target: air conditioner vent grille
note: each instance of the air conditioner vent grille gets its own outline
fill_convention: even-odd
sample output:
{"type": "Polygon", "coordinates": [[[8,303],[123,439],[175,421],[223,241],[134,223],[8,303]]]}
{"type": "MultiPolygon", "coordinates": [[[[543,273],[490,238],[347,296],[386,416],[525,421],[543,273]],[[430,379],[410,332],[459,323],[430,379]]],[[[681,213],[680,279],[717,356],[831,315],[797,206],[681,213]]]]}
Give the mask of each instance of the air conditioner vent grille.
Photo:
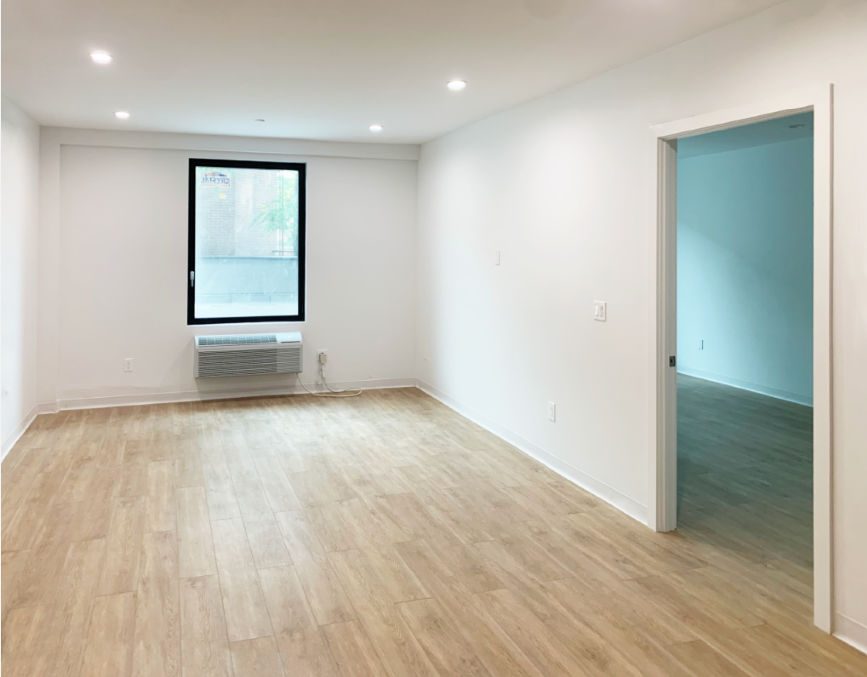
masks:
{"type": "Polygon", "coordinates": [[[301,335],[297,333],[283,334],[242,335],[224,336],[196,337],[195,360],[195,376],[199,378],[294,373],[300,373],[302,369],[302,346],[301,335]]]}
{"type": "Polygon", "coordinates": [[[203,337],[198,337],[198,345],[203,346],[243,345],[253,345],[271,343],[277,343],[277,338],[275,334],[259,334],[255,335],[242,335],[203,337]]]}

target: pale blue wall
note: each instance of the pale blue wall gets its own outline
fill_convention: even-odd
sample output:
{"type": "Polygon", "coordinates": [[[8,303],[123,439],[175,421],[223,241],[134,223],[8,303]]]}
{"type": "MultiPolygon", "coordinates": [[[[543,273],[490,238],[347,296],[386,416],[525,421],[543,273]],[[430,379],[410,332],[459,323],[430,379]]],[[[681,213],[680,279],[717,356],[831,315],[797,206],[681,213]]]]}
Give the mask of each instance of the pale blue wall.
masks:
{"type": "Polygon", "coordinates": [[[678,371],[808,404],[812,404],[812,165],[812,137],[678,159],[678,228],[678,371]],[[699,350],[699,340],[704,340],[704,350],[699,350]]]}

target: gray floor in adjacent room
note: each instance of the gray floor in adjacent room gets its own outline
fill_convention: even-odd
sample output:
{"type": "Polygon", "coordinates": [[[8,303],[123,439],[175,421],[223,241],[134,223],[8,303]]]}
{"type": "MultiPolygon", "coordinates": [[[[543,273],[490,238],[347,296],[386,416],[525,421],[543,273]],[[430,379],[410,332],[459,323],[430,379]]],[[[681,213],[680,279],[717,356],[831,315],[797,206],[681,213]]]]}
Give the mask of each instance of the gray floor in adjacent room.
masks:
{"type": "Polygon", "coordinates": [[[724,385],[678,374],[678,530],[691,538],[723,547],[749,560],[783,568],[810,588],[812,577],[812,408],[724,385]]]}

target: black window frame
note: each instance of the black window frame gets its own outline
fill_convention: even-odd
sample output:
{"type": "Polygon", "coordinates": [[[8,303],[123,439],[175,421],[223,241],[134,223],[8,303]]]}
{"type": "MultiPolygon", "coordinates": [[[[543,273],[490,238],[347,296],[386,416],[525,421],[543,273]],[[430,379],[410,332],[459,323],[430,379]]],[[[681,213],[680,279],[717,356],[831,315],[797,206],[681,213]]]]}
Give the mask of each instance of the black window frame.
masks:
{"type": "Polygon", "coordinates": [[[305,322],[306,256],[306,163],[189,158],[188,194],[188,259],[187,288],[187,325],[197,325],[251,323],[305,322]],[[264,169],[297,171],[299,179],[298,216],[298,311],[296,315],[288,316],[262,316],[195,318],[195,311],[196,213],[196,167],[264,169]]]}

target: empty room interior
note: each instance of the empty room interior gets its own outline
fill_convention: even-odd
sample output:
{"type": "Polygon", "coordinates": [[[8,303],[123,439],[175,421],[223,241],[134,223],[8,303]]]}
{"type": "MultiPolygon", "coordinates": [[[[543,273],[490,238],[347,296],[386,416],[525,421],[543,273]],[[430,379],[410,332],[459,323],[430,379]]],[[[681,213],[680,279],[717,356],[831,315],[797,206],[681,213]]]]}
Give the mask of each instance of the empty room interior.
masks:
{"type": "Polygon", "coordinates": [[[813,113],[802,113],[678,140],[677,150],[677,268],[678,528],[686,537],[721,546],[786,571],[805,592],[804,602],[812,595],[812,540],[813,210],[813,113]]]}
{"type": "Polygon", "coordinates": [[[2,209],[0,217],[0,440],[2,444],[2,675],[10,676],[417,677],[864,677],[867,662],[867,0],[478,0],[462,3],[229,0],[138,3],[4,0],[2,8],[2,209]]]}

